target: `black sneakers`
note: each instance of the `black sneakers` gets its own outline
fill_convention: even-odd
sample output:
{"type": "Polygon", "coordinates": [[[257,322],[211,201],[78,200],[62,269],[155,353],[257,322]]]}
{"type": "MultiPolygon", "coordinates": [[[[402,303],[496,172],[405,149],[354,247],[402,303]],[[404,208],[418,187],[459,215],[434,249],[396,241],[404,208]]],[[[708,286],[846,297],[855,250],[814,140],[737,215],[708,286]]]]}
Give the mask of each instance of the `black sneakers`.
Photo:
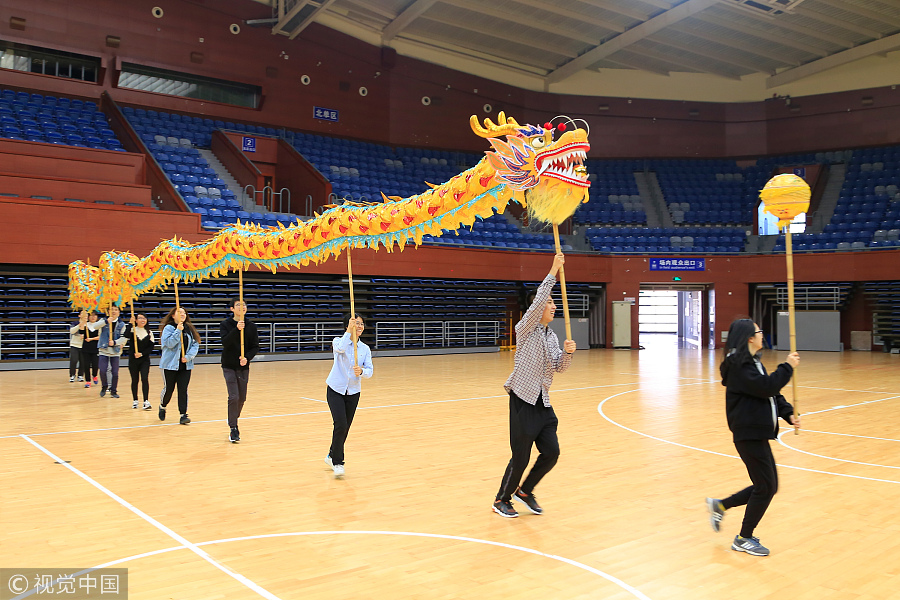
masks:
{"type": "Polygon", "coordinates": [[[189,424],[191,421],[187,414],[185,413],[186,414],[182,414],[180,420],[180,424],[185,425],[189,424]]]}
{"type": "Polygon", "coordinates": [[[520,490],[516,490],[512,498],[526,505],[531,512],[538,515],[542,514],[543,511],[533,494],[526,494],[520,490]]]}
{"type": "Polygon", "coordinates": [[[233,443],[239,443],[240,439],[239,431],[237,426],[230,427],[229,441],[233,443]]]}
{"type": "Polygon", "coordinates": [[[510,501],[495,500],[492,506],[492,510],[501,516],[507,518],[514,518],[519,516],[517,511],[513,507],[510,501]]]}
{"type": "Polygon", "coordinates": [[[166,417],[166,407],[162,404],[160,404],[158,410],[158,417],[160,421],[164,421],[166,417]]]}

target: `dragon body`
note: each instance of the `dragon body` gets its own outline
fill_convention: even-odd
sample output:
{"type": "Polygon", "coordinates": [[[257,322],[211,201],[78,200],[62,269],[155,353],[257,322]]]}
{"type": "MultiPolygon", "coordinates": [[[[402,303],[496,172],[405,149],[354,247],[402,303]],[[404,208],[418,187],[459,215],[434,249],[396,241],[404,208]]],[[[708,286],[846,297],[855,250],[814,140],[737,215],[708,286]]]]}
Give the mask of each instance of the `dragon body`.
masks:
{"type": "Polygon", "coordinates": [[[341,253],[345,248],[404,248],[407,243],[421,244],[423,235],[439,236],[497,212],[502,213],[511,199],[527,206],[533,218],[557,224],[573,214],[579,203],[586,201],[589,184],[583,162],[589,149],[586,129],[559,127],[561,135],[555,141],[553,126],[520,125],[500,112],[497,125],[486,119],[483,128],[473,115],[469,123],[476,134],[489,140],[493,148],[477,165],[419,195],[408,198],[383,197],[384,203],[369,205],[349,203],[332,207],[307,221],[271,229],[241,222],[223,229],[208,240],[193,245],[177,238],[161,242],[148,256],[141,258],[127,252],[110,251],[102,254],[97,267],[79,261],[69,264],[69,299],[74,309],[103,310],[113,304],[122,306],[141,295],[168,285],[172,281],[197,281],[253,266],[272,270],[316,264],[341,253]]]}

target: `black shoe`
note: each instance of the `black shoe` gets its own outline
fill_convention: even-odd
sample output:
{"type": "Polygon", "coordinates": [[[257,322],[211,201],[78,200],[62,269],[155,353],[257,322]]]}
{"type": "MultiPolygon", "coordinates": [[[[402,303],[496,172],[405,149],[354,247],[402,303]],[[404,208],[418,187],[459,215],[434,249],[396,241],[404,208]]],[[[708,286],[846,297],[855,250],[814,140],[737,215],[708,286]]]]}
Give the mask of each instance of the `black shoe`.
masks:
{"type": "Polygon", "coordinates": [[[185,425],[189,424],[191,421],[187,414],[182,414],[180,420],[180,424],[185,425]]]}
{"type": "Polygon", "coordinates": [[[116,392],[112,392],[111,395],[112,398],[120,398],[120,397],[116,392]]]}
{"type": "Polygon", "coordinates": [[[240,440],[239,431],[237,426],[233,426],[230,430],[229,441],[233,443],[238,443],[240,440]]]}
{"type": "Polygon", "coordinates": [[[492,506],[492,510],[503,517],[510,518],[514,518],[519,516],[517,511],[513,507],[510,501],[506,501],[496,500],[492,506]]]}
{"type": "Polygon", "coordinates": [[[100,393],[100,397],[105,397],[107,392],[107,390],[105,389],[101,389],[100,393]]]}
{"type": "Polygon", "coordinates": [[[164,405],[160,404],[158,410],[158,417],[160,421],[164,421],[166,417],[166,408],[164,405]]]}
{"type": "Polygon", "coordinates": [[[520,490],[516,490],[512,498],[524,504],[525,504],[530,511],[535,514],[540,515],[543,511],[533,494],[526,494],[520,490]]]}

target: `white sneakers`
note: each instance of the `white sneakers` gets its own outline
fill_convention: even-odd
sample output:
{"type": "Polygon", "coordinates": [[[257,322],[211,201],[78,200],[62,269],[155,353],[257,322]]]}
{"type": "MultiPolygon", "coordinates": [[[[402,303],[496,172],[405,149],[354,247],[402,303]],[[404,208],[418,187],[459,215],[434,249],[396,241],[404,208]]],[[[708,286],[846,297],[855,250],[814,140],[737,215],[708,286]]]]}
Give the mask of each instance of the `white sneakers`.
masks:
{"type": "Polygon", "coordinates": [[[344,476],[345,472],[344,466],[340,464],[334,465],[330,455],[327,455],[324,459],[324,461],[328,466],[332,468],[335,478],[340,478],[344,476]]]}

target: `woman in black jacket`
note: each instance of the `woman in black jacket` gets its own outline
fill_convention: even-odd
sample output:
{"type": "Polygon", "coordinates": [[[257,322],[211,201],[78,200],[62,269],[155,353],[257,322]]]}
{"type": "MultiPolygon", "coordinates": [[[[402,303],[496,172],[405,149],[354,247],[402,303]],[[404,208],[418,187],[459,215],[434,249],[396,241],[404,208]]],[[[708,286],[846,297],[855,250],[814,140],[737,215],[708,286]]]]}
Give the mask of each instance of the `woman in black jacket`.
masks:
{"type": "Polygon", "coordinates": [[[142,383],[143,410],[151,410],[152,406],[149,401],[149,371],[151,363],[151,354],[155,346],[155,339],[152,330],[147,327],[148,321],[146,315],[138,313],[136,317],[132,317],[123,334],[127,340],[125,348],[129,354],[129,361],[128,365],[131,376],[131,388],[133,399],[132,409],[138,408],[138,389],[139,379],[142,383]],[[135,348],[135,338],[138,344],[135,348]]]}
{"type": "Polygon", "coordinates": [[[785,363],[780,364],[772,374],[768,374],[758,358],[763,345],[763,333],[751,319],[738,319],[730,325],[726,346],[726,355],[720,366],[722,385],[726,387],[726,412],[728,425],[733,434],[733,441],[740,457],[746,466],[752,485],[724,499],[706,498],[712,528],[718,533],[725,509],[746,505],[741,531],[732,544],[732,549],[756,556],[766,556],[770,553],[753,534],[777,490],[778,482],[775,460],[768,441],[777,438],[779,416],[799,430],[800,424],[799,416],[794,416],[792,407],[779,392],[789,382],[794,368],[800,363],[797,352],[789,354],[785,363]]]}

